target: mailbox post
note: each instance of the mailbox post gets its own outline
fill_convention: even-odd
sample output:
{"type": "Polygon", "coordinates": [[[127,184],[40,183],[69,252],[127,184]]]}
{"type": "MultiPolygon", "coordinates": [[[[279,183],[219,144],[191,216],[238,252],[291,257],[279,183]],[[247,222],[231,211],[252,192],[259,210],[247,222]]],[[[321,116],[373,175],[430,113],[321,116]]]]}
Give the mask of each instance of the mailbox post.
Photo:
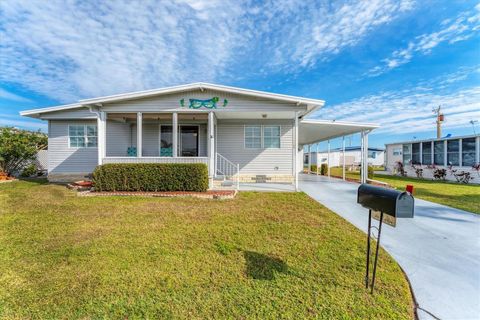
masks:
{"type": "Polygon", "coordinates": [[[357,202],[369,210],[367,237],[366,269],[365,282],[366,289],[369,287],[369,278],[370,258],[371,244],[370,246],[372,228],[378,229],[377,240],[373,270],[371,288],[371,293],[373,293],[374,287],[380,240],[384,214],[389,215],[392,219],[403,218],[414,218],[414,197],[408,192],[404,192],[366,184],[359,185],[357,196],[357,202]],[[379,224],[378,228],[372,226],[372,211],[380,212],[379,224]]]}

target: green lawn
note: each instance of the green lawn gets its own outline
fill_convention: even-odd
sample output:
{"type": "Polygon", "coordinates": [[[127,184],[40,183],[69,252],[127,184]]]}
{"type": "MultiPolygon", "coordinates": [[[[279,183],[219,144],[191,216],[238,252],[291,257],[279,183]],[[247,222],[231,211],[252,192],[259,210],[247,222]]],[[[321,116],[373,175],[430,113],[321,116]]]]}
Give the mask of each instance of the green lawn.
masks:
{"type": "MultiPolygon", "coordinates": [[[[480,185],[468,184],[469,185],[451,182],[435,181],[431,180],[376,174],[373,179],[385,182],[399,190],[405,190],[406,184],[412,184],[414,187],[414,196],[426,200],[479,214],[480,214],[480,185]]],[[[342,176],[342,169],[334,166],[331,170],[331,175],[342,176]]],[[[346,177],[359,180],[359,172],[347,172],[346,177]]]]}
{"type": "Polygon", "coordinates": [[[413,317],[411,297],[407,282],[397,264],[382,250],[380,255],[376,291],[372,297],[363,286],[365,235],[344,220],[302,193],[240,193],[235,200],[210,200],[187,198],[78,197],[65,187],[31,182],[15,182],[0,185],[0,307],[0,318],[83,318],[189,318],[310,318],[405,319],[413,317]]]}

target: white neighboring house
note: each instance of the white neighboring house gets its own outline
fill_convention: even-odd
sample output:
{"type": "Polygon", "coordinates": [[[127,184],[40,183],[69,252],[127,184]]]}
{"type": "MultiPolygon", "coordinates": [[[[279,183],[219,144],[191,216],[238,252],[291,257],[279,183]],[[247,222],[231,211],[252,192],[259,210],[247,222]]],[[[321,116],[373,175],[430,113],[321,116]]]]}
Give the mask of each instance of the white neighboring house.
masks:
{"type": "Polygon", "coordinates": [[[469,172],[474,179],[470,183],[480,183],[479,171],[473,169],[473,166],[480,163],[480,135],[473,135],[436,139],[418,140],[401,142],[386,144],[386,170],[390,173],[396,173],[396,165],[399,161],[403,164],[408,176],[416,177],[415,170],[411,164],[423,169],[423,178],[433,179],[433,171],[432,166],[447,169],[446,180],[457,181],[451,170],[456,170],[456,174],[462,171],[469,172]]]}
{"type": "MultiPolygon", "coordinates": [[[[324,163],[329,165],[331,167],[337,167],[343,165],[343,149],[341,148],[330,149],[330,152],[326,151],[316,152],[311,152],[311,163],[318,166],[324,163]]],[[[360,166],[361,162],[361,146],[354,146],[352,147],[345,147],[345,165],[349,167],[356,166],[360,166]]],[[[368,147],[368,164],[375,166],[384,166],[384,158],[385,150],[381,148],[374,148],[368,147]]],[[[308,154],[305,154],[304,160],[304,164],[308,164],[308,154]]]]}
{"type": "Polygon", "coordinates": [[[366,137],[378,125],[326,120],[306,120],[305,116],[325,105],[323,100],[305,98],[205,83],[194,83],[178,86],[81,100],[73,104],[23,111],[21,115],[48,121],[48,176],[51,181],[70,181],[80,179],[92,173],[97,165],[112,163],[204,163],[208,166],[211,188],[216,178],[235,177],[236,183],[261,181],[291,183],[297,186],[298,172],[302,171],[303,146],[342,136],[360,132],[366,137]]]}

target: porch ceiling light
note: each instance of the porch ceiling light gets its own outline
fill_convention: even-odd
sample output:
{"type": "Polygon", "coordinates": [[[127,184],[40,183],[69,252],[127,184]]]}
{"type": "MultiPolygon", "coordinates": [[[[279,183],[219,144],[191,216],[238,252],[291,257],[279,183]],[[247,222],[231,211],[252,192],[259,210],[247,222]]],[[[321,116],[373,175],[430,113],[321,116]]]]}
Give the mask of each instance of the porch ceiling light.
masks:
{"type": "Polygon", "coordinates": [[[267,114],[262,114],[262,118],[267,118],[267,114]]]}

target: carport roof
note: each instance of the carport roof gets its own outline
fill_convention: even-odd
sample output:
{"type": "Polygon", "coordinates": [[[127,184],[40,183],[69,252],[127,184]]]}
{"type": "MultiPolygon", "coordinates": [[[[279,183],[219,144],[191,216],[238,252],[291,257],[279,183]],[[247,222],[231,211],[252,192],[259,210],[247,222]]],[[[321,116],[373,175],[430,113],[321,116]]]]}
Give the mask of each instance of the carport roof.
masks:
{"type": "Polygon", "coordinates": [[[330,120],[312,120],[308,119],[299,121],[299,145],[311,144],[339,137],[361,132],[362,131],[372,130],[379,127],[379,125],[370,123],[361,123],[330,120]]]}

